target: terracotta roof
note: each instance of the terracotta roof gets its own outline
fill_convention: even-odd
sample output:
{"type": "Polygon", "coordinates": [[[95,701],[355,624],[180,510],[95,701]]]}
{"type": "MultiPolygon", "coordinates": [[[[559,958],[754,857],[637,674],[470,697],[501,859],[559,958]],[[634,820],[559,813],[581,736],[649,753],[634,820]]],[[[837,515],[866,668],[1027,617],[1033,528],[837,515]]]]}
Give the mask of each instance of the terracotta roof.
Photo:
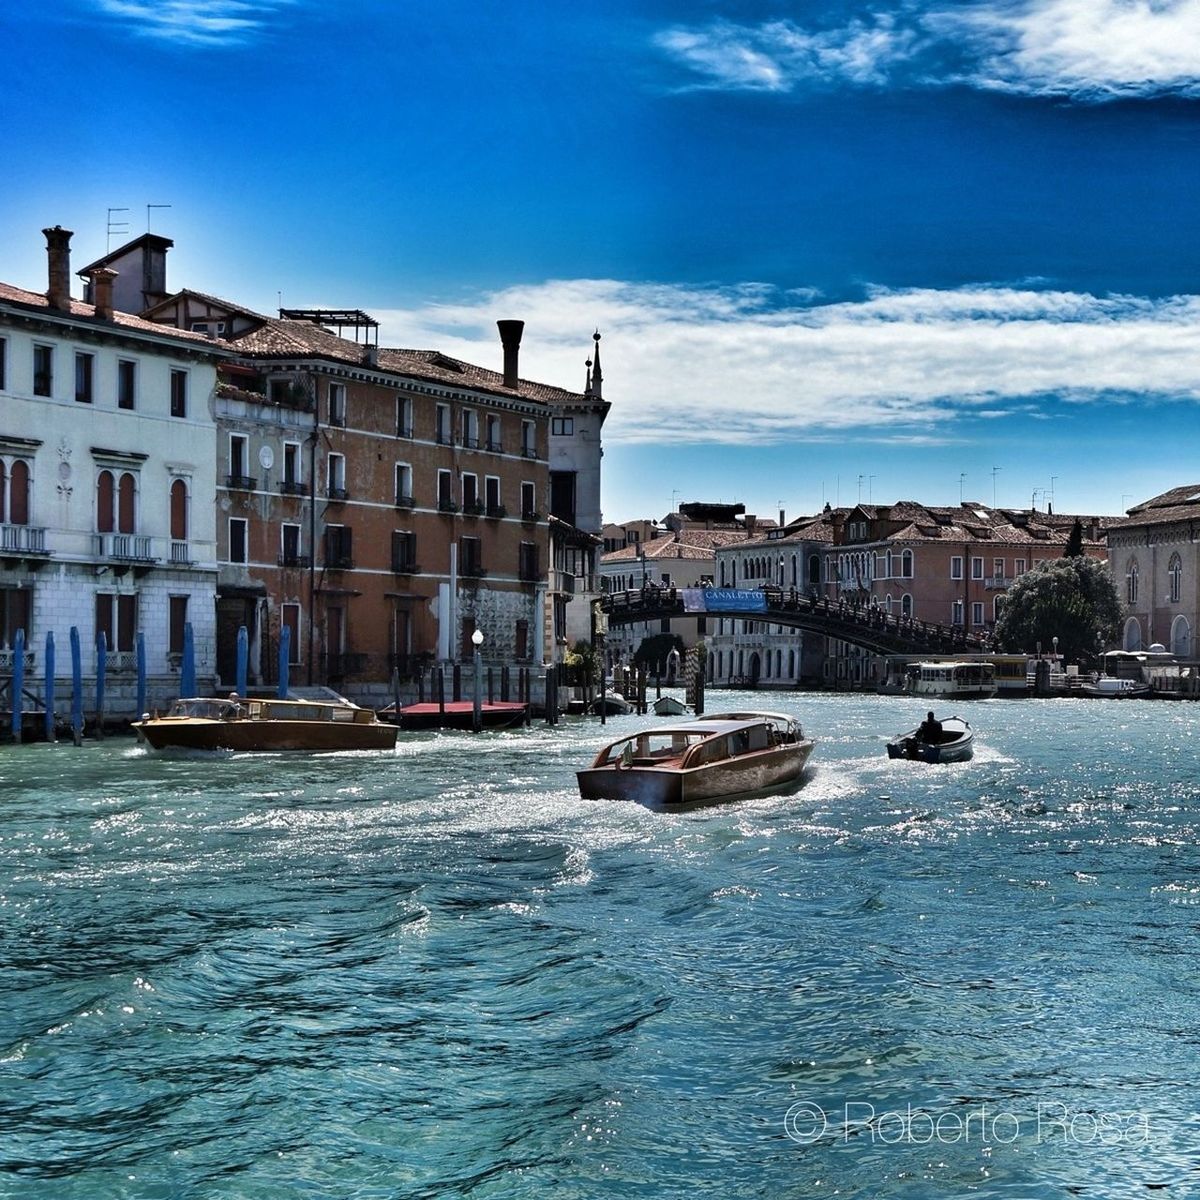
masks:
{"type": "Polygon", "coordinates": [[[1163,524],[1200,519],[1200,485],[1188,485],[1175,488],[1145,501],[1128,510],[1127,518],[1110,522],[1112,528],[1124,528],[1163,524]]]}
{"type": "Polygon", "coordinates": [[[184,289],[173,294],[162,301],[146,309],[143,315],[155,313],[173,306],[174,302],[183,297],[193,298],[214,307],[226,310],[232,314],[244,316],[260,321],[267,321],[272,318],[225,299],[190,289],[184,289]]]}
{"type": "MultiPolygon", "coordinates": [[[[150,321],[130,313],[114,312],[110,319],[100,319],[96,322],[100,328],[116,327],[129,331],[176,339],[198,346],[204,346],[218,353],[228,353],[227,344],[215,342],[205,334],[181,330],[150,321]]],[[[0,302],[7,302],[38,310],[40,315],[50,317],[95,318],[95,306],[71,299],[69,315],[52,308],[44,294],[32,292],[0,282],[0,302]]]]}

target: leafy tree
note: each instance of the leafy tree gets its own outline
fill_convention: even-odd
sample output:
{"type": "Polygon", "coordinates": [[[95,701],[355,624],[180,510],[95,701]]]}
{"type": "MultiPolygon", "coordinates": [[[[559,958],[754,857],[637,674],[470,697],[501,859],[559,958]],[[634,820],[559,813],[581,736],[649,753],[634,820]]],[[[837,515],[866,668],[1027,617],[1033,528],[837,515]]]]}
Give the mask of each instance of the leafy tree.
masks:
{"type": "Polygon", "coordinates": [[[568,669],[570,676],[577,685],[588,687],[599,681],[600,658],[591,642],[584,640],[578,640],[570,651],[565,654],[563,660],[568,669]]]}
{"type": "Polygon", "coordinates": [[[1080,519],[1077,516],[1070,534],[1063,553],[1064,558],[1083,556],[1083,531],[1080,519]]]}
{"type": "Polygon", "coordinates": [[[686,651],[682,639],[677,635],[666,633],[645,636],[633,655],[634,666],[645,666],[649,676],[663,676],[667,674],[667,660],[672,650],[678,650],[681,661],[686,651]]]}
{"type": "Polygon", "coordinates": [[[1098,560],[1083,555],[1039,562],[1011,586],[995,627],[994,636],[1001,651],[1032,653],[1040,642],[1044,651],[1049,649],[1055,636],[1065,661],[1090,666],[1100,647],[1117,640],[1123,616],[1122,605],[1107,566],[1098,560]]]}

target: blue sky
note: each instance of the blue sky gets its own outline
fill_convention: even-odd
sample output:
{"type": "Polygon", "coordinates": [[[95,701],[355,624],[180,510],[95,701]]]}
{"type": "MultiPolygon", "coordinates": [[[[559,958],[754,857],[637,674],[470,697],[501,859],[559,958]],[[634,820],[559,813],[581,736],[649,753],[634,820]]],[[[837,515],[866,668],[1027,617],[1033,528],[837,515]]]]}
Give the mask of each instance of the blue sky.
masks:
{"type": "Polygon", "coordinates": [[[151,226],[174,240],[168,280],[270,311],[278,304],[365,307],[381,320],[387,345],[432,346],[499,368],[496,317],[525,318],[522,374],[579,389],[593,328],[601,328],[607,399],[604,511],[609,520],[664,514],[676,500],[738,500],[760,514],[813,512],[823,501],[958,500],[1110,513],[1200,475],[1194,454],[1200,422],[1200,0],[956,0],[895,3],[598,0],[588,6],[419,0],[407,4],[294,0],[63,0],[0,15],[11,74],[0,133],[10,184],[0,195],[0,279],[40,289],[45,276],[44,225],[72,227],[77,266],[105,252],[107,208],[126,208],[131,237],[151,226]]]}

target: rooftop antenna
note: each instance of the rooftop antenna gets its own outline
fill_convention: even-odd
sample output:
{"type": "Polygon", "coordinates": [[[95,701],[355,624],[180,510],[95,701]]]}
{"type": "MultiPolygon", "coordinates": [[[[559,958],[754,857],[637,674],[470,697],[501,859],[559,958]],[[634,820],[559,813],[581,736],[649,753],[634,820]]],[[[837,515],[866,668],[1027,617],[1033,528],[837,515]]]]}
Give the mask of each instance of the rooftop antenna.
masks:
{"type": "Polygon", "coordinates": [[[1044,496],[1044,489],[1034,488],[1031,497],[1031,510],[1036,510],[1037,495],[1041,492],[1044,496]]]}
{"type": "Polygon", "coordinates": [[[959,477],[960,491],[960,504],[962,504],[964,499],[964,482],[967,475],[965,472],[961,472],[959,477]]]}
{"type": "Polygon", "coordinates": [[[114,213],[129,212],[128,207],[108,207],[107,212],[107,237],[106,252],[111,250],[111,241],[114,234],[127,235],[129,231],[128,220],[121,218],[114,220],[114,213]]]}
{"type": "Polygon", "coordinates": [[[996,508],[996,477],[1002,468],[993,466],[992,470],[993,486],[993,508],[996,508]]]}
{"type": "Polygon", "coordinates": [[[873,503],[873,481],[875,477],[874,475],[868,475],[868,502],[869,504],[873,503]]]}
{"type": "Polygon", "coordinates": [[[861,503],[861,485],[864,477],[861,473],[857,477],[857,483],[858,487],[857,498],[858,503],[861,503]]]}
{"type": "Polygon", "coordinates": [[[1049,501],[1053,501],[1055,493],[1055,484],[1057,479],[1057,475],[1052,475],[1050,487],[1047,494],[1049,501]]]}
{"type": "Polygon", "coordinates": [[[155,209],[165,209],[173,206],[170,204],[147,204],[147,232],[150,232],[151,220],[151,212],[155,209]]]}

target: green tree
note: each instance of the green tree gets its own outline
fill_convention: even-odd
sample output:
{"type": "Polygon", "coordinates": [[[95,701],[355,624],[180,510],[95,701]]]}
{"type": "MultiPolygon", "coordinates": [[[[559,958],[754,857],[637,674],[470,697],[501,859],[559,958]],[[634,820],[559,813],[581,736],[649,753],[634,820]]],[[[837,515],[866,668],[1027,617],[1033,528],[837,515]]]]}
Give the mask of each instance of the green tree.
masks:
{"type": "Polygon", "coordinates": [[[1085,555],[1040,562],[1015,582],[1008,593],[993,634],[1001,651],[1033,653],[1040,641],[1043,651],[1049,650],[1056,636],[1063,660],[1090,667],[1099,649],[1117,639],[1123,616],[1122,605],[1106,564],[1085,555]]]}
{"type": "Polygon", "coordinates": [[[1083,556],[1083,531],[1080,519],[1076,517],[1075,521],[1062,556],[1066,558],[1083,556]]]}
{"type": "Polygon", "coordinates": [[[681,660],[686,652],[683,641],[679,636],[668,633],[661,633],[644,637],[634,654],[633,661],[634,666],[645,666],[648,676],[665,676],[667,672],[667,660],[672,650],[678,650],[681,660]]]}

